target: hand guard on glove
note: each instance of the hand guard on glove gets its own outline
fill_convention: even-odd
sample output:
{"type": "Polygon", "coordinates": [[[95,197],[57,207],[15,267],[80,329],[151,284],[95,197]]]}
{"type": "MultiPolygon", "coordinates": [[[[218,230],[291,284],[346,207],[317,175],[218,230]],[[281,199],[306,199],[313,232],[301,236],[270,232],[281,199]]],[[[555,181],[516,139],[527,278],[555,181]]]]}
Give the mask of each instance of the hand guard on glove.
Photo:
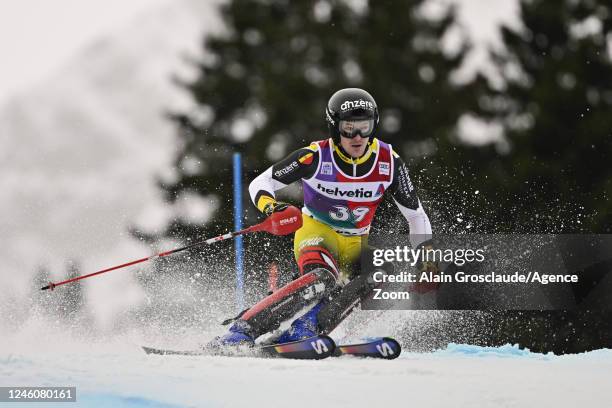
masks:
{"type": "Polygon", "coordinates": [[[265,205],[263,212],[266,216],[269,216],[274,213],[282,211],[292,205],[287,203],[274,201],[265,205]]]}

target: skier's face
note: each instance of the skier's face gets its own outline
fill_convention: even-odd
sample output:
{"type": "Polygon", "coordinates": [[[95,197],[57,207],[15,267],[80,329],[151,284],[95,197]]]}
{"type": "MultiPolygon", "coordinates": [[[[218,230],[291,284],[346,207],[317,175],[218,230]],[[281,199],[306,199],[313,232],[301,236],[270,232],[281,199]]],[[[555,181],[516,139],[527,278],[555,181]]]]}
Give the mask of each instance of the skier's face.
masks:
{"type": "Polygon", "coordinates": [[[358,158],[364,155],[368,143],[369,137],[364,138],[359,134],[352,138],[348,138],[343,136],[342,135],[340,139],[341,145],[345,152],[349,154],[353,158],[358,158]]]}

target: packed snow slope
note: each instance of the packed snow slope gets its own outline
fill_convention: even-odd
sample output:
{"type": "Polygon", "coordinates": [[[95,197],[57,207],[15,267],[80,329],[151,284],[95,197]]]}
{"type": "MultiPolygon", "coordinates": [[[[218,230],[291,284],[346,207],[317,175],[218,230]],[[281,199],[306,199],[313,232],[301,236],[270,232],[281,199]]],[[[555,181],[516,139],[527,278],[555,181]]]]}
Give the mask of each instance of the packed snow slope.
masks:
{"type": "MultiPolygon", "coordinates": [[[[305,361],[235,357],[179,356],[151,356],[143,354],[137,344],[76,345],[74,350],[9,352],[5,348],[0,354],[0,386],[77,386],[77,403],[69,406],[96,407],[243,407],[376,407],[380,406],[431,407],[609,407],[612,400],[612,390],[609,385],[612,368],[612,350],[601,350],[579,355],[561,356],[534,354],[511,346],[488,348],[450,344],[446,349],[430,353],[404,353],[400,358],[390,361],[346,357],[315,361],[305,361]]],[[[56,404],[44,403],[45,408],[56,404]]]]}

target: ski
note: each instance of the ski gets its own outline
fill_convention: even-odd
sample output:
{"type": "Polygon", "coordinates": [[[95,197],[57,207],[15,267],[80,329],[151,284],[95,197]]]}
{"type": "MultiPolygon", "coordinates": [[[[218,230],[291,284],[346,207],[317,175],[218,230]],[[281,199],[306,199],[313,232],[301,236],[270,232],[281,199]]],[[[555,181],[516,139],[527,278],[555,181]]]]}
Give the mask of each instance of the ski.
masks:
{"type": "Polygon", "coordinates": [[[192,356],[205,355],[210,354],[203,350],[187,350],[181,351],[177,350],[161,349],[144,346],[140,346],[146,354],[163,355],[181,355],[192,356]]]}
{"type": "Polygon", "coordinates": [[[144,346],[142,348],[146,354],[167,355],[202,356],[236,356],[259,357],[278,357],[292,359],[306,359],[317,360],[326,358],[330,356],[335,352],[336,346],[334,342],[329,336],[323,335],[320,335],[288,343],[267,345],[251,347],[237,347],[214,349],[188,350],[184,351],[162,349],[158,349],[144,346]]]}
{"type": "Polygon", "coordinates": [[[336,357],[348,355],[360,357],[365,357],[385,359],[391,360],[397,358],[401,352],[401,345],[395,340],[388,337],[371,339],[363,343],[357,344],[352,344],[338,345],[333,355],[336,357]]]}

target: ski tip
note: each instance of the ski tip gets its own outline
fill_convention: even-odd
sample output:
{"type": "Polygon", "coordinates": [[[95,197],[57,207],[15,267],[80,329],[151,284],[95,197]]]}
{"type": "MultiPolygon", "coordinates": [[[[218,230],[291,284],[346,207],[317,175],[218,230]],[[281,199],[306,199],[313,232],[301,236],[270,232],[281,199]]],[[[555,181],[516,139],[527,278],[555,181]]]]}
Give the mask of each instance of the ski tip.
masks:
{"type": "Polygon", "coordinates": [[[152,348],[151,347],[141,346],[142,350],[147,354],[160,354],[164,355],[163,350],[160,350],[152,348]]]}
{"type": "Polygon", "coordinates": [[[400,343],[394,339],[389,337],[384,337],[383,339],[382,337],[382,342],[389,345],[395,352],[386,356],[385,355],[385,359],[392,360],[392,359],[396,359],[401,353],[402,349],[400,343]]]}
{"type": "Polygon", "coordinates": [[[49,283],[49,284],[45,286],[40,289],[41,291],[46,290],[54,290],[54,289],[56,285],[50,282],[49,283]]]}
{"type": "Polygon", "coordinates": [[[193,356],[199,356],[205,353],[201,350],[176,350],[160,349],[143,346],[141,346],[142,350],[147,354],[154,355],[170,355],[193,356]]]}

